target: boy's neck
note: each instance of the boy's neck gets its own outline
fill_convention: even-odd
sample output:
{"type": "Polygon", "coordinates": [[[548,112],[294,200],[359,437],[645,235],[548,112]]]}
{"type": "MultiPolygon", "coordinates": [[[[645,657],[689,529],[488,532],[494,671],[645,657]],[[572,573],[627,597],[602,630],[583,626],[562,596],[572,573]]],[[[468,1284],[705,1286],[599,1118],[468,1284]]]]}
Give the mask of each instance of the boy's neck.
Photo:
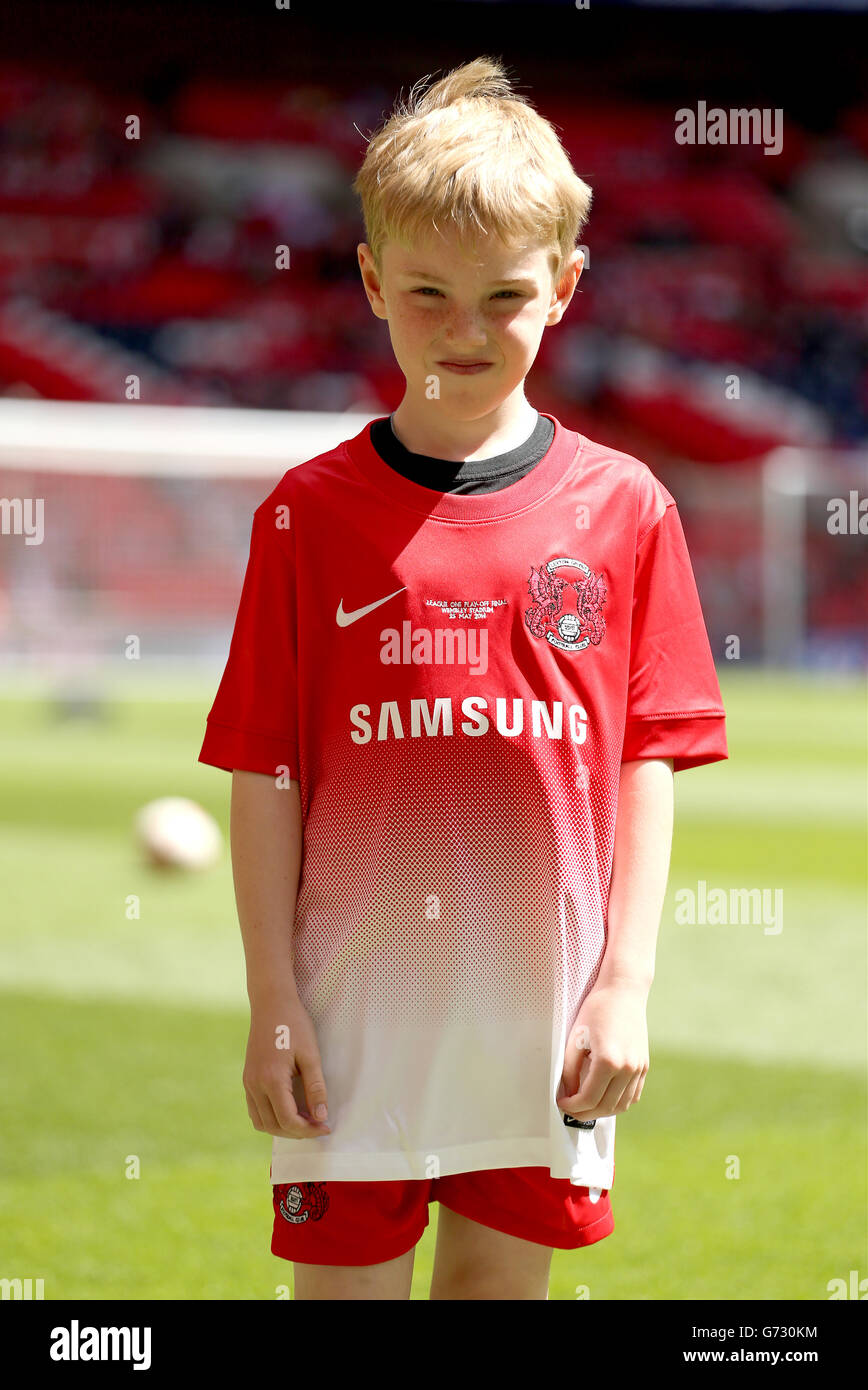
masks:
{"type": "Polygon", "coordinates": [[[515,401],[509,400],[486,416],[471,420],[452,419],[437,407],[441,403],[425,400],[420,404],[413,401],[406,395],[392,416],[392,427],[397,438],[410,452],[456,462],[488,459],[517,448],[529,438],[536,426],[537,412],[522,394],[515,401]]]}

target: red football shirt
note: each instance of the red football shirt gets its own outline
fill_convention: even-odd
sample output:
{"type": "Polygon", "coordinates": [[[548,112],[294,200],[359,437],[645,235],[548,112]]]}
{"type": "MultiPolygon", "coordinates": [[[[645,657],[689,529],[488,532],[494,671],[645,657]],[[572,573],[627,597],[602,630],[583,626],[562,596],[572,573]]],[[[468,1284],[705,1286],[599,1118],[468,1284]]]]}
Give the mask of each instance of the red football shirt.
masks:
{"type": "Polygon", "coordinates": [[[644,463],[568,430],[552,417],[556,434],[542,461],[516,483],[489,494],[438,494],[394,472],[374,450],[367,425],[355,438],[289,471],[254,513],[250,555],[227,665],[208,719],[200,761],[299,780],[303,818],[303,856],[293,936],[298,990],[315,1023],[329,1096],[330,1136],[312,1140],[273,1139],[272,1181],[416,1179],[495,1167],[544,1166],[577,1184],[609,1188],[613,1178],[615,1117],[600,1120],[593,1131],[567,1128],[555,1103],[568,1033],[603,958],[621,761],[673,757],[676,771],[727,757],[724,709],[676,503],[644,463]]]}

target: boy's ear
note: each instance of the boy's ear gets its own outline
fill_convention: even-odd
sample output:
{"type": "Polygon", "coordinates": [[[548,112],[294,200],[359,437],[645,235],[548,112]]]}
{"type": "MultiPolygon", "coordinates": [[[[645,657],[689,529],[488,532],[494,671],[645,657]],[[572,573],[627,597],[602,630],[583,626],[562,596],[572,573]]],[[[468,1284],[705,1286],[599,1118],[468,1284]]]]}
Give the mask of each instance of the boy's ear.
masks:
{"type": "Polygon", "coordinates": [[[584,265],[584,252],[577,248],[570,258],[559,283],[553,290],[552,301],[546,321],[546,326],[551,326],[559,322],[563,316],[573,296],[584,265]]]}
{"type": "Polygon", "coordinates": [[[381,292],[381,279],[375,264],[370,246],[366,243],[359,243],[357,247],[357,255],[364,288],[368,299],[374,313],[378,318],[387,319],[386,307],[381,292]]]}

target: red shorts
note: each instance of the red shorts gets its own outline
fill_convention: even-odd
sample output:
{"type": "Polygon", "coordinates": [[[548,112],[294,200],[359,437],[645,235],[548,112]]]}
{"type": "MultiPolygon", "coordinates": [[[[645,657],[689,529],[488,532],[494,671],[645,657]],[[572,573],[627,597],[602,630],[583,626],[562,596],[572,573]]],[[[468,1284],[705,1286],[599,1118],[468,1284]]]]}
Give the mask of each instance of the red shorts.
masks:
{"type": "Polygon", "coordinates": [[[614,1223],[608,1190],[593,1189],[594,1202],[588,1187],[573,1186],[569,1179],[554,1179],[545,1167],[475,1171],[426,1180],[296,1182],[273,1185],[274,1223],[271,1250],[274,1255],[299,1263],[342,1266],[371,1265],[395,1259],[416,1245],[429,1222],[428,1204],[433,1200],[487,1227],[549,1247],[571,1250],[600,1240],[613,1232],[614,1223]]]}

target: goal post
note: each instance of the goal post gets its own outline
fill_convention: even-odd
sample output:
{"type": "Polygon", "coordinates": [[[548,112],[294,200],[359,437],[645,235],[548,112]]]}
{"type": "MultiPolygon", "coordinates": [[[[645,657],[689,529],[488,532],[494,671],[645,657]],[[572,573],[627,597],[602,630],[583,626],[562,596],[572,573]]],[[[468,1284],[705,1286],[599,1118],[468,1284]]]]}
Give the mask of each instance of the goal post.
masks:
{"type": "Polygon", "coordinates": [[[289,468],[327,451],[362,429],[378,412],[311,412],[220,407],[154,406],[133,402],[126,404],[86,403],[0,398],[0,475],[14,469],[89,474],[200,477],[280,477],[289,468]]]}
{"type": "Polygon", "coordinates": [[[777,667],[834,664],[863,665],[868,637],[868,602],[865,557],[868,552],[868,451],[785,447],[769,453],[762,466],[762,634],[765,665],[777,667]],[[832,661],[835,645],[827,636],[825,650],[813,640],[822,633],[817,610],[822,608],[823,584],[833,581],[835,612],[830,615],[832,631],[838,634],[837,661],[832,661]],[[852,606],[848,622],[847,589],[852,585],[852,606]]]}

